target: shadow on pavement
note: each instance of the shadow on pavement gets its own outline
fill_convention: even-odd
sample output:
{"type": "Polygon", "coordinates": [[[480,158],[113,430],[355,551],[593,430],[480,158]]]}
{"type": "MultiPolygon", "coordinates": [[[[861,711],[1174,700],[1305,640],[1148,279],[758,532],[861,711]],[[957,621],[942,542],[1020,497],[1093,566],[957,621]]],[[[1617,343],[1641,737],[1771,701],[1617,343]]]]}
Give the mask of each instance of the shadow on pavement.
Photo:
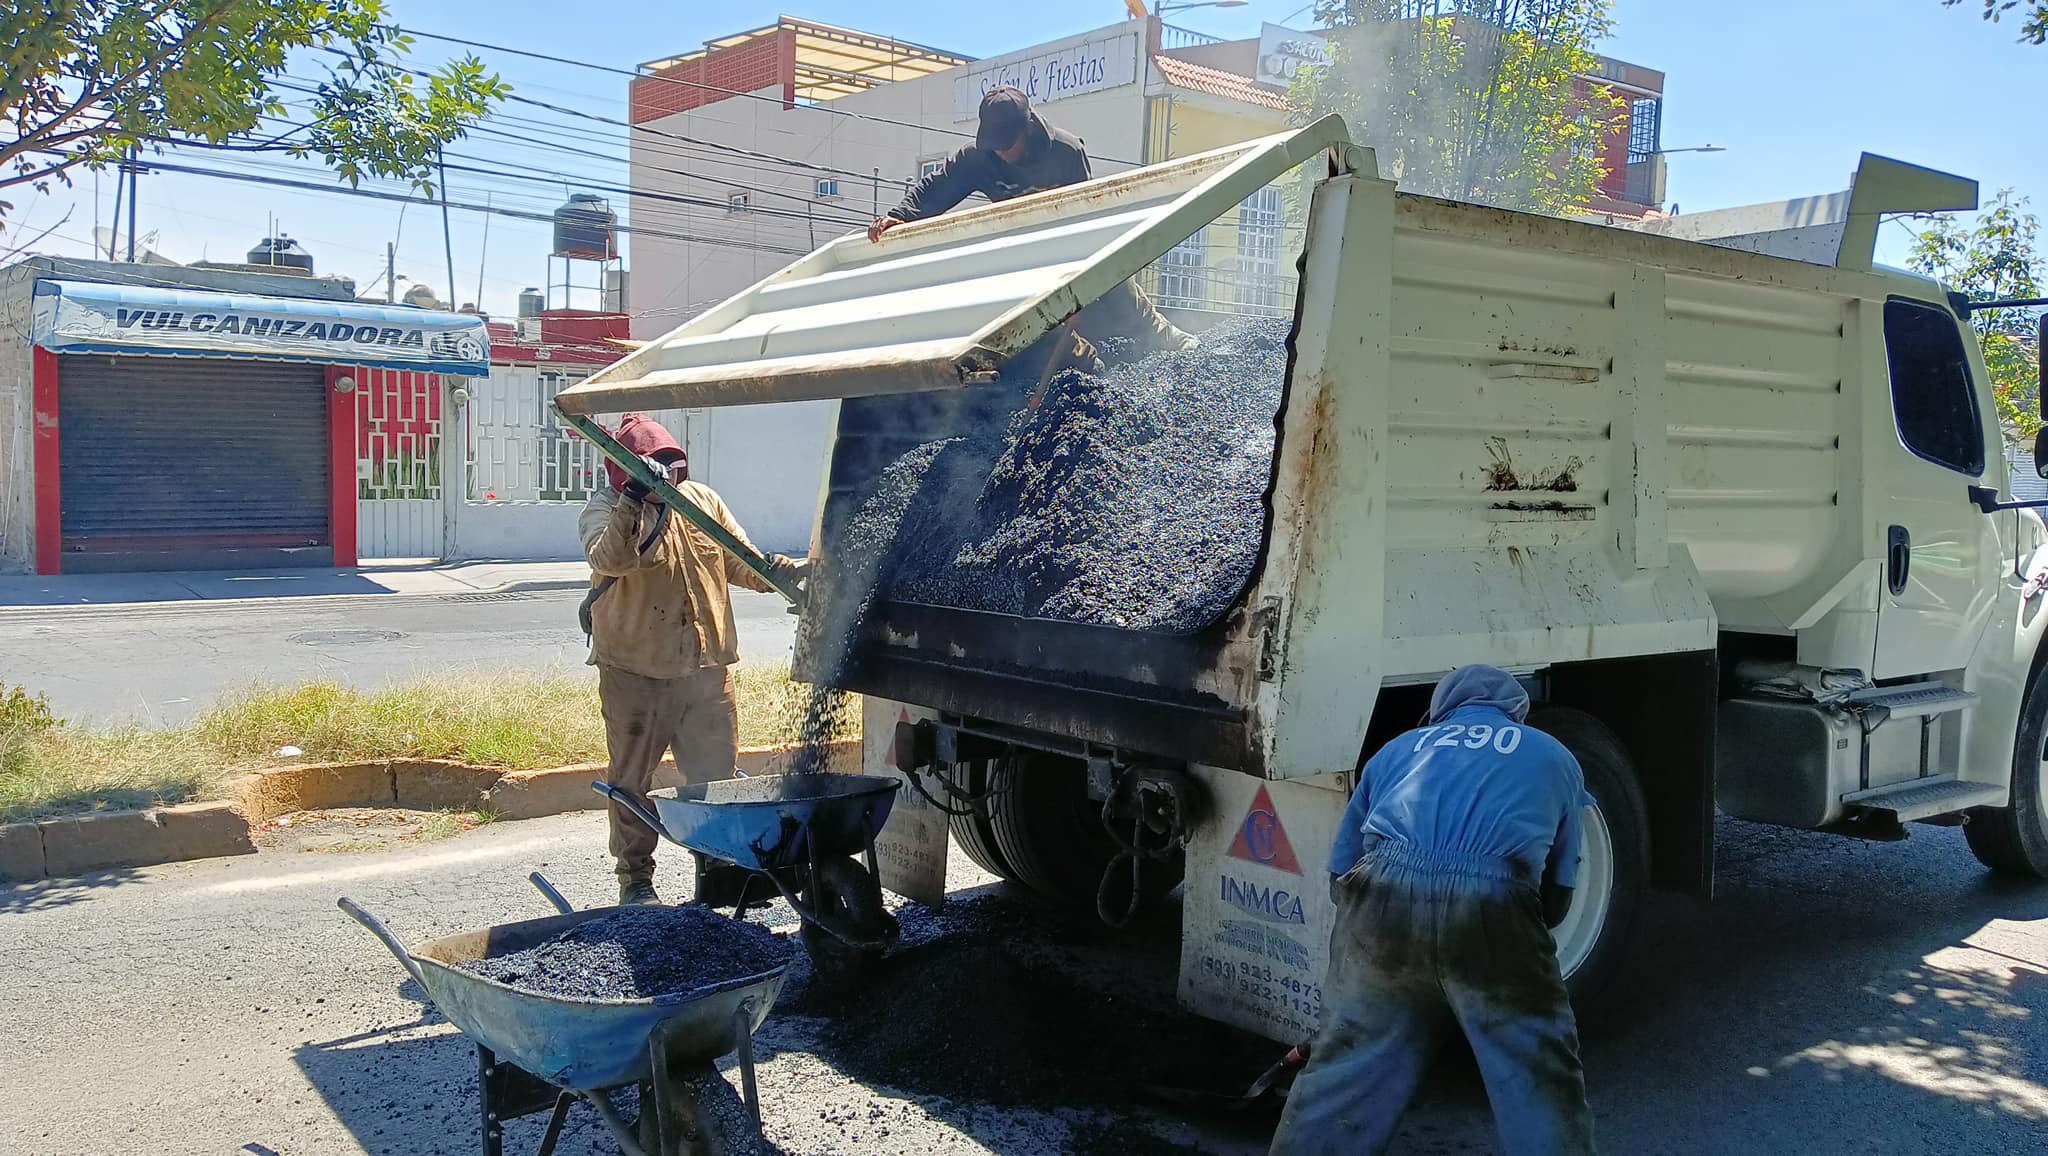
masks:
{"type": "Polygon", "coordinates": [[[2039,1037],[2048,1013],[2048,977],[2037,935],[2025,959],[1996,950],[2001,925],[2048,919],[2048,886],[2017,886],[1988,877],[1970,858],[1957,831],[1915,827],[1912,845],[1846,844],[1830,835],[1759,828],[1723,820],[1721,883],[1711,906],[1664,895],[1646,905],[1618,994],[1585,1047],[1591,1092],[1605,1140],[1619,1135],[1628,1151],[1743,1151],[1747,1152],[1950,1151],[1967,1134],[1972,1148],[1995,1150],[2002,1134],[2017,1140],[2048,1125],[2048,1057],[2039,1037]],[[1607,1080],[1632,1085],[1627,1102],[1601,1094],[1607,1080]],[[1630,1071],[1659,1070],[1647,1097],[1630,1071]]]}
{"type": "MultiPolygon", "coordinates": [[[[468,1038],[452,1030],[423,1032],[417,1025],[302,1045],[294,1050],[294,1061],[334,1114],[370,1156],[437,1156],[481,1150],[477,1050],[468,1038]]],[[[580,1104],[572,1110],[557,1156],[616,1156],[618,1149],[589,1105],[580,1104]]],[[[546,1118],[544,1113],[507,1122],[505,1151],[528,1154],[536,1149],[546,1118]]],[[[620,1109],[630,1116],[633,1109],[630,1093],[620,1109]]],[[[272,1137],[272,1144],[284,1146],[290,1137],[272,1137]]]]}
{"type": "Polygon", "coordinates": [[[22,883],[0,883],[0,914],[10,913],[21,914],[67,906],[91,899],[96,894],[140,879],[140,870],[130,868],[97,872],[87,875],[22,883]]]}

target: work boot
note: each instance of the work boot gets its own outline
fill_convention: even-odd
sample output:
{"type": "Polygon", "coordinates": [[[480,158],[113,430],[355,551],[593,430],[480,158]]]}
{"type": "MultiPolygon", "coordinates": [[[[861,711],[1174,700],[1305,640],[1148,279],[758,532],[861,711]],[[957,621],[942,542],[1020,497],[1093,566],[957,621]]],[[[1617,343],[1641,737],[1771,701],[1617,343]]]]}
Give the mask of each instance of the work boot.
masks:
{"type": "Polygon", "coordinates": [[[630,879],[621,881],[619,893],[619,906],[650,905],[659,905],[661,901],[651,880],[639,879],[630,879]]]}

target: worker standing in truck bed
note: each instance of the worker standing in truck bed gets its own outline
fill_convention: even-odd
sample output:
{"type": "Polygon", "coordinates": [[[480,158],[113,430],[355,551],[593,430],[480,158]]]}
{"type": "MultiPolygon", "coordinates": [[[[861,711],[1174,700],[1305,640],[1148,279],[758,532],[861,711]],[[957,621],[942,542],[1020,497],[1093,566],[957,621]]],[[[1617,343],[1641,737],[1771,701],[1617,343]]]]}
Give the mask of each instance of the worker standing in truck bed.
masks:
{"type": "Polygon", "coordinates": [[[1431,1061],[1454,1030],[1470,1041],[1495,1115],[1501,1150],[1509,1156],[1576,1156],[1594,1151],[1576,1030],[1549,929],[1563,920],[1577,876],[1585,792],[1582,769],[1560,742],[1524,724],[1530,699],[1513,675],[1486,665],[1455,670],[1434,692],[1427,726],[1396,737],[1367,762],[1338,832],[1330,864],[1336,911],[1322,1027],[1307,1066],[1294,1084],[1272,1147],[1273,1156],[1351,1155],[1384,1151],[1431,1061]]]}
{"type": "MultiPolygon", "coordinates": [[[[1083,140],[1040,119],[1020,89],[1006,85],[992,88],[981,101],[975,143],[960,149],[939,168],[916,183],[893,210],[875,219],[867,230],[873,242],[901,224],[943,214],[977,192],[995,202],[1086,181],[1091,174],[1083,140]]],[[[1112,336],[1133,337],[1142,350],[1193,348],[1197,341],[1165,318],[1136,284],[1128,281],[1082,310],[1072,327],[1077,336],[1097,342],[1112,336]]],[[[1097,350],[1086,343],[1066,355],[1065,362],[1092,360],[1097,350]]]]}

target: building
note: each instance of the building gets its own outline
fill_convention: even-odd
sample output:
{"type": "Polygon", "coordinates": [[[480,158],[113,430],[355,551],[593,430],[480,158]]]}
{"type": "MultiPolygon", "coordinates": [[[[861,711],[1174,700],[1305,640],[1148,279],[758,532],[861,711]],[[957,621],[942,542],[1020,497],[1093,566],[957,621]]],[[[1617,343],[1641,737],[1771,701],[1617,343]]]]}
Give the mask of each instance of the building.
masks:
{"type": "MultiPolygon", "coordinates": [[[[504,323],[464,314],[357,301],[347,280],[263,272],[34,258],[0,271],[0,307],[9,318],[0,345],[0,570],[51,574],[95,571],[349,566],[366,559],[571,558],[581,556],[575,519],[604,472],[594,448],[560,424],[551,404],[557,392],[622,355],[628,324],[624,314],[559,309],[504,323]]],[[[659,415],[681,433],[682,414],[659,415]]]]}
{"type": "MultiPolygon", "coordinates": [[[[980,97],[992,86],[1016,83],[1049,120],[1083,138],[1097,177],[1285,130],[1289,71],[1321,41],[1269,25],[1262,38],[1230,41],[1200,36],[1148,16],[980,60],[901,40],[791,19],[710,41],[698,51],[647,63],[631,83],[633,220],[688,239],[644,233],[634,236],[634,338],[654,338],[895,205],[907,187],[972,139],[980,97]]],[[[694,472],[718,488],[759,543],[784,550],[803,547],[814,521],[819,477],[789,465],[823,461],[833,409],[829,402],[700,410],[684,415],[694,472]]],[[[1239,212],[1173,250],[1144,275],[1144,284],[1182,327],[1197,330],[1224,314],[1291,310],[1293,271],[1286,190],[1276,184],[1246,202],[1239,212]]],[[[1655,168],[1662,74],[1609,60],[1598,79],[1625,87],[1640,129],[1611,140],[1613,177],[1593,211],[1639,217],[1652,206],[1650,169],[1632,166],[1630,148],[1642,148],[1642,163],[1655,168]]]]}
{"type": "MultiPolygon", "coordinates": [[[[44,573],[295,565],[351,565],[358,557],[359,409],[376,397],[406,393],[408,381],[487,371],[487,339],[481,318],[354,302],[348,280],[255,272],[33,258],[0,271],[0,306],[11,319],[0,335],[0,476],[6,484],[0,516],[0,567],[44,573]]],[[[439,471],[435,461],[398,452],[369,463],[395,477],[426,479],[439,471]]],[[[394,428],[415,429],[423,412],[405,409],[380,418],[394,428]]]]}

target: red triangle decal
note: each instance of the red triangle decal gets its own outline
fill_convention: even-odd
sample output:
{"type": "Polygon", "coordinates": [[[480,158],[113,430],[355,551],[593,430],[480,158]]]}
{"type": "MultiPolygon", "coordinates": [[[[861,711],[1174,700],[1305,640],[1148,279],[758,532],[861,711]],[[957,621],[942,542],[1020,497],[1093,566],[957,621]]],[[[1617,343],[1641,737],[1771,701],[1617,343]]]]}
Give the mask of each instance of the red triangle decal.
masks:
{"type": "Polygon", "coordinates": [[[1231,857],[1260,864],[1299,876],[1303,874],[1300,864],[1272,802],[1268,788],[1261,784],[1227,854],[1231,857]]]}

